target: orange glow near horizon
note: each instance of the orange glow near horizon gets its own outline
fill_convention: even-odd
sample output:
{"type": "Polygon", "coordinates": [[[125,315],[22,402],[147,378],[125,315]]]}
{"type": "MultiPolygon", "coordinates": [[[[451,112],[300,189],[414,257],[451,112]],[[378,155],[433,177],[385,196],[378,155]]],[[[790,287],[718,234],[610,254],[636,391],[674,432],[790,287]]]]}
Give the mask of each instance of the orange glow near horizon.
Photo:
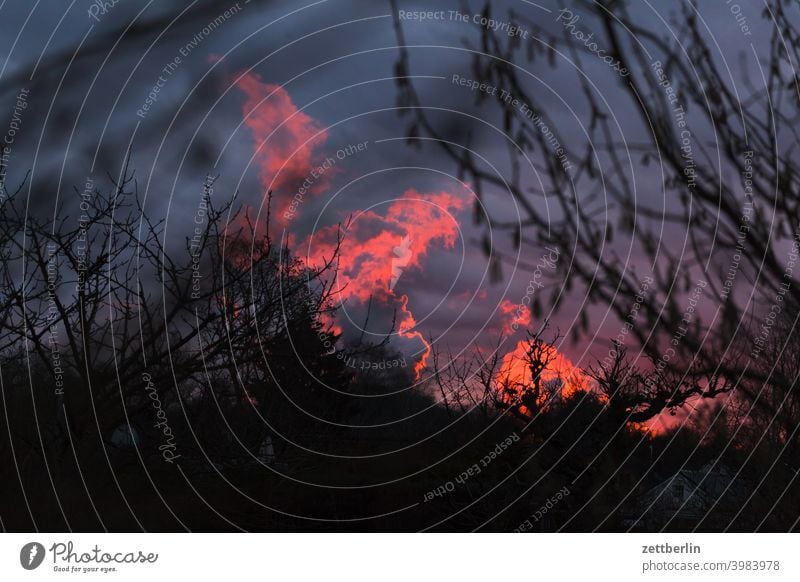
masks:
{"type": "MultiPolygon", "coordinates": [[[[555,347],[551,346],[549,356],[551,360],[546,369],[542,374],[542,378],[545,382],[559,378],[564,382],[559,392],[562,397],[569,397],[580,391],[588,392],[592,391],[601,402],[607,401],[607,397],[595,390],[595,381],[567,357],[559,352],[555,347]]],[[[515,349],[505,354],[502,360],[500,370],[496,377],[498,388],[506,386],[530,385],[532,380],[530,366],[526,363],[527,345],[527,340],[520,340],[516,345],[515,349]]],[[[631,430],[652,439],[662,431],[653,426],[657,417],[644,423],[634,422],[628,422],[626,426],[631,430]]],[[[542,394],[538,402],[539,406],[544,406],[552,394],[542,394]]],[[[531,415],[530,411],[521,405],[520,410],[523,414],[531,415]]]]}
{"type": "MultiPolygon", "coordinates": [[[[561,397],[569,397],[577,391],[585,391],[591,388],[591,379],[578,367],[573,364],[570,359],[563,355],[553,346],[549,346],[548,356],[550,361],[540,378],[545,382],[557,379],[561,379],[563,383],[560,389],[561,397]]],[[[499,372],[496,377],[498,385],[506,386],[531,385],[533,379],[530,366],[526,360],[528,345],[528,340],[519,340],[512,351],[507,352],[502,360],[499,372]]],[[[543,400],[538,404],[543,404],[548,395],[543,395],[543,400]]]]}

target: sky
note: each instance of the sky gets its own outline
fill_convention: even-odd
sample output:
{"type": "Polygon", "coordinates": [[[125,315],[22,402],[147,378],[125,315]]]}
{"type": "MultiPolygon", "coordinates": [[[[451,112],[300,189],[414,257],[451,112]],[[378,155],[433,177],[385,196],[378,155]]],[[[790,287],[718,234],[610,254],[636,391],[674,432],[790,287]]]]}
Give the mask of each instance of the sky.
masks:
{"type": "MultiPolygon", "coordinates": [[[[422,368],[431,343],[458,353],[505,338],[501,351],[513,350],[528,324],[539,324],[525,308],[533,275],[527,268],[507,268],[501,281],[490,282],[489,266],[480,245],[484,229],[472,223],[474,194],[435,144],[406,140],[406,121],[396,108],[395,62],[398,55],[390,2],[359,0],[248,2],[152,2],[121,0],[101,10],[94,2],[3,3],[0,14],[6,28],[19,33],[0,38],[0,98],[9,113],[21,89],[31,92],[13,148],[6,183],[15,185],[30,171],[30,211],[51,214],[59,203],[68,209],[78,204],[75,192],[89,177],[99,181],[119,174],[128,151],[148,213],[165,218],[167,243],[180,245],[198,209],[207,175],[215,176],[214,196],[221,199],[234,193],[263,220],[265,192],[274,190],[273,225],[310,264],[330,255],[338,225],[349,222],[339,281],[342,303],[336,326],[349,338],[360,334],[369,304],[372,310],[365,334],[377,339],[392,332],[392,345],[422,368]]],[[[415,86],[450,138],[461,143],[469,136],[476,151],[501,174],[509,171],[503,140],[494,129],[468,116],[482,116],[473,92],[452,82],[453,75],[470,76],[471,53],[463,48],[478,38],[476,24],[446,19],[403,21],[415,86]]],[[[531,84],[566,141],[580,141],[586,106],[563,73],[570,63],[559,61],[554,69],[536,60],[526,64],[531,84]]],[[[604,354],[620,323],[599,306],[591,307],[597,338],[559,344],[563,357],[581,367],[593,364],[604,354]]],[[[528,244],[514,250],[507,236],[498,234],[496,246],[526,264],[541,264],[542,298],[564,283],[554,276],[551,251],[528,244]]],[[[703,3],[702,13],[723,51],[742,52],[741,35],[725,2],[703,3]]],[[[498,20],[511,9],[537,21],[552,20],[560,5],[554,2],[529,3],[521,0],[494,3],[498,20]]],[[[567,337],[585,308],[579,289],[567,308],[551,315],[551,326],[567,337]]],[[[481,2],[398,2],[402,10],[459,10],[471,17],[480,13],[481,2]]],[[[614,100],[616,80],[600,60],[587,59],[587,73],[605,97],[614,100]]],[[[638,167],[643,203],[660,204],[661,189],[652,188],[656,168],[638,167]]],[[[514,217],[518,207],[508,193],[496,190],[486,200],[492,211],[514,217]]],[[[631,6],[643,19],[670,18],[670,6],[644,2],[631,6]]],[[[645,267],[643,256],[623,239],[609,249],[630,256],[630,265],[645,267]]],[[[638,124],[632,116],[619,115],[620,132],[635,142],[638,124]]],[[[759,13],[747,7],[748,24],[758,33],[759,13]]],[[[536,176],[525,177],[534,188],[536,176]]]]}

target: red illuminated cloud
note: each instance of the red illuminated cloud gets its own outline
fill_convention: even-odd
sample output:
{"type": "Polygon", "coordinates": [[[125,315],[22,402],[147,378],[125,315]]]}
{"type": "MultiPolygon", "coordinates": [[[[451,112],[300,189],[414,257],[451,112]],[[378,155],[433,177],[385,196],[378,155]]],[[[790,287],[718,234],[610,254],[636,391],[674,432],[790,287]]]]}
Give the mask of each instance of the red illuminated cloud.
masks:
{"type": "MultiPolygon", "coordinates": [[[[402,287],[403,274],[421,267],[421,262],[434,242],[445,248],[452,248],[458,235],[458,224],[453,215],[466,207],[467,194],[458,195],[445,192],[422,194],[411,188],[398,199],[389,204],[384,215],[371,210],[356,215],[346,231],[342,233],[337,284],[344,298],[365,302],[379,289],[385,291],[384,296],[395,296],[395,287],[392,283],[394,277],[398,285],[402,287]]],[[[340,231],[338,225],[332,225],[315,232],[300,248],[308,252],[309,263],[314,263],[333,256],[340,231]]]]}
{"type": "Polygon", "coordinates": [[[458,236],[458,224],[454,216],[468,205],[467,191],[460,194],[441,192],[422,194],[410,188],[399,198],[388,204],[386,212],[366,211],[355,216],[345,232],[341,232],[338,225],[332,225],[315,232],[301,247],[308,252],[307,263],[320,264],[334,255],[340,234],[343,239],[339,248],[339,267],[334,288],[338,291],[341,302],[348,300],[363,304],[371,299],[397,310],[397,331],[402,337],[418,339],[425,347],[423,355],[415,367],[418,374],[424,367],[430,348],[423,335],[416,327],[416,321],[408,306],[409,295],[395,293],[397,288],[403,286],[403,277],[409,278],[408,271],[420,269],[424,258],[433,244],[452,249],[458,236]]]}
{"type": "MultiPolygon", "coordinates": [[[[454,246],[459,230],[455,214],[467,207],[470,197],[466,188],[458,193],[442,192],[420,193],[410,188],[399,198],[388,203],[384,212],[370,210],[355,215],[338,249],[338,270],[334,287],[340,299],[363,304],[371,299],[397,313],[396,332],[404,338],[417,340],[423,345],[423,354],[415,367],[418,375],[424,366],[430,350],[409,307],[409,295],[396,293],[409,276],[409,271],[419,270],[433,243],[447,249],[454,246]]],[[[321,168],[327,159],[323,149],[329,135],[318,122],[298,109],[287,92],[281,87],[263,82],[257,75],[248,73],[236,80],[235,85],[246,97],[243,107],[244,120],[256,143],[260,180],[265,190],[273,190],[274,213],[280,226],[287,226],[303,197],[322,193],[330,187],[335,167],[321,168]]],[[[297,248],[300,255],[307,253],[305,260],[309,266],[322,264],[336,254],[340,225],[330,225],[317,231],[297,248]]],[[[328,319],[328,324],[340,332],[342,328],[328,319]]],[[[289,240],[294,241],[297,233],[289,232],[289,240]]]]}
{"type": "Polygon", "coordinates": [[[256,159],[258,163],[260,180],[265,190],[273,190],[278,223],[285,225],[288,220],[287,215],[292,200],[304,184],[308,184],[307,192],[302,195],[318,194],[329,187],[333,168],[319,174],[316,170],[325,159],[319,150],[325,145],[328,135],[327,131],[311,117],[298,110],[287,91],[280,86],[264,83],[257,74],[245,73],[235,83],[236,87],[243,92],[246,98],[243,108],[244,122],[251,132],[257,147],[256,159]]]}
{"type": "Polygon", "coordinates": [[[502,333],[506,336],[511,336],[520,329],[525,330],[529,325],[531,321],[531,311],[525,306],[515,304],[505,298],[499,306],[502,326],[502,333]]]}

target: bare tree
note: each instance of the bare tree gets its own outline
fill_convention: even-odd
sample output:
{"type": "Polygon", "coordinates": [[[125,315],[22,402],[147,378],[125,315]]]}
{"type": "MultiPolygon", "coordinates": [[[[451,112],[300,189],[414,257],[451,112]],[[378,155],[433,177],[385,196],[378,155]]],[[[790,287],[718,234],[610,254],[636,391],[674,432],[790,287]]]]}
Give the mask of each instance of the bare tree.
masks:
{"type": "MultiPolygon", "coordinates": [[[[590,67],[596,58],[563,23],[534,20],[515,10],[500,16],[492,13],[492,1],[485,2],[482,15],[515,23],[531,33],[527,40],[482,26],[477,43],[465,42],[472,55],[472,76],[499,90],[476,97],[482,118],[500,122],[508,138],[510,174],[501,178],[447,138],[445,126],[432,117],[411,79],[409,49],[402,48],[396,65],[400,114],[409,119],[409,137],[431,137],[473,186],[480,200],[491,188],[509,191],[525,215],[521,222],[485,215],[476,205],[475,219],[496,231],[508,230],[513,245],[556,245],[573,260],[559,263],[567,290],[584,289],[590,303],[608,305],[622,322],[628,314],[643,277],[610,249],[615,232],[630,236],[633,247],[653,268],[654,287],[641,302],[641,321],[630,332],[651,360],[656,361],[666,350],[664,338],[684,324],[686,295],[691,292],[695,276],[708,283],[701,295],[714,301],[719,310],[695,320],[676,346],[668,367],[688,389],[664,387],[639,397],[653,400],[652,407],[639,403],[639,420],[696,396],[712,398],[731,388],[740,376],[763,384],[769,374],[748,357],[765,312],[758,306],[774,304],[776,296],[799,300],[800,290],[795,272],[787,268],[786,246],[798,242],[797,208],[800,201],[800,167],[793,153],[797,146],[798,86],[794,71],[800,49],[797,5],[773,1],[763,12],[772,37],[762,63],[763,83],[751,84],[761,74],[743,65],[735,78],[707,34],[694,2],[679,3],[670,34],[655,29],[656,19],[635,18],[626,1],[575,1],[563,14],[581,16],[580,26],[590,28],[595,42],[629,74],[616,76],[616,94],[611,102],[591,85],[590,67]],[[570,98],[581,102],[587,134],[579,143],[561,134],[545,91],[537,91],[523,68],[528,65],[559,67],[560,83],[572,82],[570,98]],[[664,179],[650,197],[641,195],[642,181],[633,171],[658,160],[664,179]],[[680,232],[686,230],[688,255],[661,240],[664,232],[680,232]],[[621,109],[628,124],[638,119],[638,131],[618,126],[621,109]],[[530,182],[523,170],[529,159],[539,181],[530,182]],[[679,130],[677,114],[692,132],[679,130]],[[630,131],[642,141],[626,140],[630,131]],[[537,200],[550,200],[546,209],[537,200]]],[[[490,259],[498,264],[511,259],[494,247],[490,259]]],[[[403,24],[395,19],[399,45],[405,46],[403,24]]],[[[555,309],[563,307],[558,288],[550,299],[555,309]]],[[[587,331],[590,317],[580,321],[587,331]]]]}
{"type": "Polygon", "coordinates": [[[336,254],[323,264],[310,268],[256,227],[245,213],[232,212],[231,201],[216,209],[210,199],[202,223],[177,251],[166,246],[162,221],[153,221],[141,204],[132,172],[125,169],[123,180],[106,193],[95,187],[75,192],[80,212],[76,217],[59,208],[55,222],[27,214],[19,193],[6,193],[0,206],[0,253],[3,282],[0,298],[0,362],[3,378],[2,401],[9,439],[3,439],[7,466],[35,467],[27,477],[36,481],[46,469],[54,483],[73,477],[76,462],[94,468],[110,462],[108,451],[120,446],[119,433],[135,443],[145,459],[177,441],[191,450],[228,459],[233,455],[249,455],[248,450],[260,443],[269,425],[261,415],[268,405],[264,398],[289,387],[321,397],[320,381],[343,388],[347,378],[340,358],[325,356],[338,339],[323,316],[333,310],[332,278],[336,254]],[[210,418],[208,405],[216,409],[217,423],[192,422],[210,418]],[[222,419],[230,431],[219,430],[222,419]]]}

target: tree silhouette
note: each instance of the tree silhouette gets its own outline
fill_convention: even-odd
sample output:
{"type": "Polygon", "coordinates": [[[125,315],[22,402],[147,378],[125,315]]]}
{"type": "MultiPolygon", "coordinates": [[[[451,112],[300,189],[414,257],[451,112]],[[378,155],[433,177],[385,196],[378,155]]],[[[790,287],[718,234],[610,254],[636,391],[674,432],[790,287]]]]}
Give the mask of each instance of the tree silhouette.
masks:
{"type": "MultiPolygon", "coordinates": [[[[594,40],[630,73],[614,76],[614,100],[608,100],[592,83],[593,55],[561,24],[536,21],[514,10],[501,17],[492,13],[493,2],[485,2],[481,15],[513,22],[531,33],[527,41],[481,26],[478,42],[464,41],[472,56],[471,76],[499,89],[494,95],[476,94],[481,119],[500,119],[508,144],[509,175],[500,177],[476,159],[468,147],[456,147],[421,98],[414,84],[401,20],[394,18],[400,51],[396,66],[399,113],[408,120],[409,136],[429,138],[449,157],[477,193],[475,220],[496,232],[507,230],[514,245],[555,246],[572,260],[558,263],[565,290],[584,289],[589,303],[607,305],[621,322],[630,314],[643,275],[610,249],[616,233],[630,236],[631,247],[653,268],[653,290],[640,300],[640,321],[629,333],[653,362],[667,350],[664,331],[685,327],[686,296],[702,277],[702,298],[715,300],[718,311],[692,320],[654,391],[639,393],[636,418],[640,421],[693,397],[713,398],[733,387],[739,377],[758,383],[782,381],[786,390],[793,381],[777,380],[748,355],[755,345],[761,321],[778,296],[796,304],[800,294],[797,276],[787,266],[786,246],[797,243],[800,169],[792,152],[797,145],[798,86],[792,70],[800,49],[796,8],[785,2],[772,3],[763,13],[772,38],[763,63],[764,84],[754,88],[749,80],[759,75],[744,67],[737,78],[723,64],[692,3],[680,3],[671,34],[657,32],[655,23],[632,15],[628,3],[615,0],[596,2],[577,1],[569,8],[594,35],[594,40]],[[576,89],[570,96],[587,115],[585,136],[576,141],[560,133],[550,89],[532,82],[524,65],[559,67],[559,78],[576,89]],[[509,191],[524,214],[520,222],[485,214],[478,205],[491,188],[509,191]],[[652,195],[643,197],[637,174],[656,161],[664,183],[644,186],[652,195]],[[691,132],[692,167],[684,155],[686,134],[675,121],[678,105],[691,132]],[[686,252],[679,252],[661,237],[685,227],[686,252]],[[624,109],[626,124],[638,122],[638,128],[621,133],[619,113],[624,109]],[[538,177],[535,185],[522,182],[526,165],[538,177]],[[537,116],[527,114],[500,93],[513,96],[537,116]],[[568,169],[559,160],[565,156],[571,162],[568,169]],[[536,203],[542,197],[552,202],[546,206],[536,203]],[[627,133],[636,134],[636,142],[626,140],[627,133]],[[675,92],[664,92],[666,82],[675,92]]],[[[514,259],[493,247],[489,257],[495,268],[514,259]]],[[[563,308],[564,295],[557,288],[550,299],[554,309],[563,308]]],[[[574,331],[587,331],[591,317],[583,317],[574,331]]],[[[797,311],[782,314],[793,331],[797,311]]]]}

